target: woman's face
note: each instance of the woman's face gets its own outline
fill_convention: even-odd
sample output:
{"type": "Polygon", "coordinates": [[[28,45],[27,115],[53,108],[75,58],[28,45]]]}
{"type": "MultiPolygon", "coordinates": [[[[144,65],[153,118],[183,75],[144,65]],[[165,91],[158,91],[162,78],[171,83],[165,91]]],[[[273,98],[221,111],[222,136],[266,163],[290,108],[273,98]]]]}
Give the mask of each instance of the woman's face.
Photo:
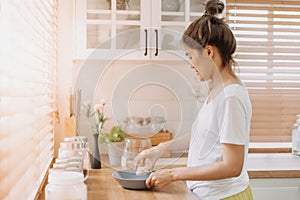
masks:
{"type": "Polygon", "coordinates": [[[206,50],[204,48],[202,52],[199,51],[199,50],[187,47],[185,47],[186,53],[186,54],[189,58],[192,70],[193,68],[200,79],[202,81],[206,81],[210,79],[213,73],[215,66],[215,65],[211,59],[210,58],[206,50]]]}

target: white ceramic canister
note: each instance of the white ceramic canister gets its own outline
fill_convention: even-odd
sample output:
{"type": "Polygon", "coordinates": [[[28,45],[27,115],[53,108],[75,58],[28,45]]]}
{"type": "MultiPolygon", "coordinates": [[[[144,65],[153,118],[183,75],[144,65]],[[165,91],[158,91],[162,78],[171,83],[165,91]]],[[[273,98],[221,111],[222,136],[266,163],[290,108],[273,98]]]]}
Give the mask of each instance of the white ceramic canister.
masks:
{"type": "Polygon", "coordinates": [[[82,173],[69,171],[60,171],[56,172],[53,172],[49,173],[48,182],[47,186],[46,187],[46,192],[45,194],[46,200],[64,200],[68,199],[77,200],[87,200],[87,187],[84,183],[84,177],[82,173]]]}

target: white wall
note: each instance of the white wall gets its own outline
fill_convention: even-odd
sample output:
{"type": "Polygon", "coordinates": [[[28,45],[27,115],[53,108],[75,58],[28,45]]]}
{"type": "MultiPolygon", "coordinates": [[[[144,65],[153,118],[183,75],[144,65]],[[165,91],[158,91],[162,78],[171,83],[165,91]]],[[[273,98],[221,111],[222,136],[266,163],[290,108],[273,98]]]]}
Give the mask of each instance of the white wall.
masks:
{"type": "MultiPolygon", "coordinates": [[[[197,89],[192,87],[193,81],[192,74],[189,70],[188,66],[184,63],[176,64],[169,62],[164,65],[158,65],[153,62],[135,61],[137,62],[125,61],[119,61],[111,65],[99,79],[95,92],[95,101],[99,101],[102,97],[111,101],[114,95],[114,98],[128,96],[114,93],[126,93],[131,98],[127,99],[120,99],[117,101],[128,101],[128,114],[135,116],[147,116],[150,114],[163,114],[167,119],[166,128],[175,134],[182,121],[191,122],[193,121],[199,107],[191,108],[190,115],[186,116],[182,120],[182,109],[188,109],[193,105],[191,101],[198,102],[193,90],[197,89]],[[182,95],[175,90],[190,90],[185,92],[181,103],[178,95],[182,95]],[[176,81],[176,77],[172,77],[173,70],[184,78],[176,81]],[[123,86],[124,91],[116,91],[119,84],[128,84],[128,86],[123,86]],[[130,76],[135,80],[122,81],[124,76],[130,76]],[[191,88],[184,88],[185,81],[191,84],[191,88]],[[134,70],[141,68],[139,72],[134,70]],[[130,85],[134,85],[134,91],[130,85]]],[[[197,88],[205,93],[201,86],[206,87],[199,84],[197,88]]],[[[114,113],[110,112],[112,118],[114,113]]]]}
{"type": "MultiPolygon", "coordinates": [[[[193,121],[207,93],[207,87],[206,83],[201,83],[195,75],[195,71],[191,70],[188,63],[176,61],[130,61],[114,60],[113,62],[107,61],[85,61],[87,62],[76,61],[74,66],[75,82],[82,91],[82,103],[89,101],[93,103],[100,102],[101,99],[106,99],[109,103],[105,111],[106,115],[110,119],[105,125],[104,129],[107,131],[120,120],[128,116],[142,116],[146,117],[152,114],[165,116],[167,120],[166,129],[172,132],[173,136],[181,135],[190,130],[193,121]]],[[[80,128],[81,134],[86,134],[90,131],[89,126],[83,119],[78,122],[80,128]]]]}

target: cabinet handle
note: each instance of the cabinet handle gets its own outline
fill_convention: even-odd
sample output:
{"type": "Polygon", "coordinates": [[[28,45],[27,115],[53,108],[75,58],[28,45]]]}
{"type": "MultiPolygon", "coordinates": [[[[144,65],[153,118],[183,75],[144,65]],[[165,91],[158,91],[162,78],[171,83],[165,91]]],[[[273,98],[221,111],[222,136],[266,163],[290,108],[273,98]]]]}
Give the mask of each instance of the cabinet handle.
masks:
{"type": "Polygon", "coordinates": [[[145,31],[145,51],[144,56],[147,56],[147,42],[148,44],[147,39],[147,29],[143,30],[145,31]]]}
{"type": "Polygon", "coordinates": [[[158,56],[158,31],[159,30],[155,29],[156,37],[156,47],[155,56],[158,56]]]}

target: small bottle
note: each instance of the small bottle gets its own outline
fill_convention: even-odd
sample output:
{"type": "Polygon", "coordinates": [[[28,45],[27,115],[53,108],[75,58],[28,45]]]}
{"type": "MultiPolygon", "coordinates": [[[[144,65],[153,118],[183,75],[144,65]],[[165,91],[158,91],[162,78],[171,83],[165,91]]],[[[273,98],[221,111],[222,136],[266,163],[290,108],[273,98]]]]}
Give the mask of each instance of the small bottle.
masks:
{"type": "Polygon", "coordinates": [[[121,166],[123,170],[126,169],[131,169],[133,168],[133,164],[132,161],[135,155],[132,153],[130,148],[131,144],[131,140],[127,138],[125,138],[125,145],[124,149],[123,154],[121,157],[121,166]]]}
{"type": "Polygon", "coordinates": [[[121,166],[123,170],[127,169],[127,161],[128,157],[127,159],[128,155],[127,157],[127,152],[124,152],[122,156],[121,157],[121,166]]]}
{"type": "Polygon", "coordinates": [[[55,172],[50,172],[49,175],[48,179],[48,183],[46,187],[45,199],[48,200],[63,200],[70,199],[83,200],[87,200],[87,187],[84,183],[84,179],[83,174],[78,172],[64,171],[59,171],[55,172]]]}
{"type": "Polygon", "coordinates": [[[292,131],[292,154],[299,156],[300,156],[300,115],[297,115],[297,119],[296,124],[294,124],[292,131]]]}

